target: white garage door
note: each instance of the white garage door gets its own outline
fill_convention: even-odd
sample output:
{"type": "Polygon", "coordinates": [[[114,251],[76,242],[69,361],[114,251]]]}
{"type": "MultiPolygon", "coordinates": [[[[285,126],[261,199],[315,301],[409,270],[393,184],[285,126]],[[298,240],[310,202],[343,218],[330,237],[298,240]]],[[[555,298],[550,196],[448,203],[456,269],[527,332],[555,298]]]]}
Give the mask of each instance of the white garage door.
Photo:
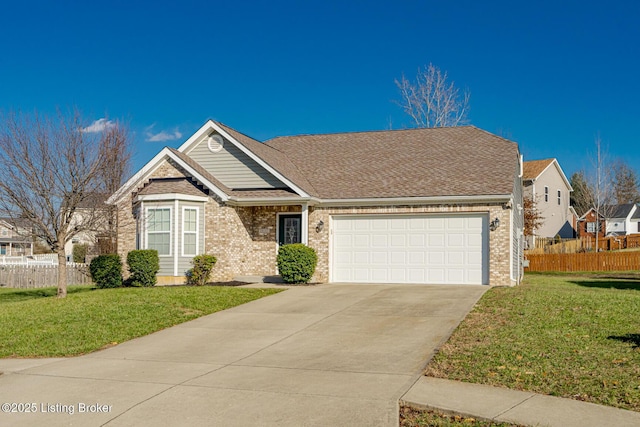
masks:
{"type": "Polygon", "coordinates": [[[487,216],[481,214],[461,215],[396,215],[340,216],[332,217],[332,269],[332,282],[457,284],[488,284],[488,233],[487,216]]]}

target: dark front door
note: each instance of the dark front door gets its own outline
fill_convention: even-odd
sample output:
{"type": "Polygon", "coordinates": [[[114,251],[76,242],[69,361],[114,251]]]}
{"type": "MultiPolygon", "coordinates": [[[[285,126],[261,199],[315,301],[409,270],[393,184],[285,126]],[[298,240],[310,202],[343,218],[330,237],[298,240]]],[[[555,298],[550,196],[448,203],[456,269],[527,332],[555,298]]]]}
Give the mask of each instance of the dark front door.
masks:
{"type": "Polygon", "coordinates": [[[278,243],[280,246],[286,244],[301,243],[301,214],[287,214],[285,215],[279,215],[278,234],[278,243]]]}

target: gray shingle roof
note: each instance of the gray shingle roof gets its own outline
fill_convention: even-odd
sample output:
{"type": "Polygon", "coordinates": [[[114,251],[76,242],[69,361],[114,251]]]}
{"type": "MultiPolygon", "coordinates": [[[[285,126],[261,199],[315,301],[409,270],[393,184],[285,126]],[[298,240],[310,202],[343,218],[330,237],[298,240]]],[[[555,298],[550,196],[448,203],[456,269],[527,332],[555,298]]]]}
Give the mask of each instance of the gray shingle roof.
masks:
{"type": "Polygon", "coordinates": [[[504,195],[511,194],[517,172],[519,151],[515,143],[471,126],[460,127],[420,129],[280,137],[267,141],[266,145],[282,153],[305,177],[313,190],[312,195],[325,199],[450,196],[504,195]]]}
{"type": "Polygon", "coordinates": [[[608,218],[626,218],[629,214],[634,205],[635,204],[629,203],[627,204],[621,204],[613,206],[606,208],[607,211],[611,213],[608,218]]]}

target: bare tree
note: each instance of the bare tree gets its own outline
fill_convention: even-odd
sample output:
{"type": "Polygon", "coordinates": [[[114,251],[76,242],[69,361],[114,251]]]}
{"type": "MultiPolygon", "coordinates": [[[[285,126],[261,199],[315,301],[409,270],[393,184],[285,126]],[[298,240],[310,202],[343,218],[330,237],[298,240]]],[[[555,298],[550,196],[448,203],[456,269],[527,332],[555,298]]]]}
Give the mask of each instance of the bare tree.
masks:
{"type": "MultiPolygon", "coordinates": [[[[105,162],[104,168],[100,169],[98,177],[100,184],[100,191],[105,195],[104,199],[116,192],[123,184],[130,172],[131,154],[129,133],[128,127],[119,122],[115,122],[105,130],[102,136],[102,143],[100,147],[104,152],[102,156],[105,162]]],[[[109,205],[105,204],[104,224],[99,230],[97,245],[99,254],[110,253],[117,253],[116,243],[117,239],[117,217],[116,213],[117,209],[115,205],[109,205]]]]}
{"type": "Polygon", "coordinates": [[[119,154],[110,149],[108,132],[88,128],[77,111],[65,115],[59,111],[56,116],[50,117],[37,114],[12,113],[0,116],[0,211],[4,215],[27,223],[35,239],[46,244],[58,257],[58,297],[63,298],[67,294],[65,244],[78,234],[85,232],[92,232],[104,226],[104,197],[98,196],[108,190],[104,177],[110,174],[109,168],[113,168],[117,162],[116,158],[119,154]]]}
{"type": "Polygon", "coordinates": [[[595,244],[596,251],[599,249],[598,242],[601,217],[605,219],[605,228],[604,232],[606,236],[606,221],[615,209],[615,191],[613,169],[606,150],[602,145],[601,139],[598,135],[595,140],[595,152],[591,155],[592,171],[591,183],[590,186],[593,192],[593,207],[596,213],[595,244]]]}
{"type": "Polygon", "coordinates": [[[425,69],[419,68],[415,81],[408,80],[403,74],[400,80],[394,80],[400,92],[402,99],[398,103],[413,120],[416,126],[421,128],[457,126],[467,124],[470,98],[470,94],[467,89],[461,94],[453,81],[449,82],[447,72],[443,72],[437,67],[430,63],[425,69]]]}

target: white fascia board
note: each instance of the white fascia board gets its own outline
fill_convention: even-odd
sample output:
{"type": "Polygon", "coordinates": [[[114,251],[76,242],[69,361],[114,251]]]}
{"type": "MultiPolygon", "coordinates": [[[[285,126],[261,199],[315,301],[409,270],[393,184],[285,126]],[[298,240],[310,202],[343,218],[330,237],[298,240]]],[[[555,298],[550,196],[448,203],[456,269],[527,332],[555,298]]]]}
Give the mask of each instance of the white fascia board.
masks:
{"type": "Polygon", "coordinates": [[[572,186],[571,186],[569,181],[564,173],[557,160],[557,159],[554,158],[552,162],[536,177],[536,179],[544,173],[551,165],[555,165],[557,171],[570,192],[574,191],[573,190],[572,186]]]}
{"type": "Polygon", "coordinates": [[[228,205],[241,206],[285,206],[309,204],[311,198],[299,198],[301,197],[293,198],[240,198],[231,196],[228,200],[228,205]]]}
{"type": "Polygon", "coordinates": [[[116,204],[125,196],[132,187],[154,171],[160,166],[162,160],[166,158],[170,158],[191,174],[191,176],[195,178],[211,190],[224,201],[228,201],[228,196],[214,184],[193,169],[174,154],[165,146],[157,155],[135,174],[119,189],[108,199],[106,203],[111,204],[116,204]]]}
{"type": "Polygon", "coordinates": [[[205,202],[209,199],[207,196],[200,196],[188,195],[177,193],[166,193],[164,194],[159,194],[141,195],[136,198],[136,201],[143,201],[147,202],[152,201],[157,201],[178,200],[182,201],[205,202]]]}
{"type": "Polygon", "coordinates": [[[122,186],[111,196],[106,201],[107,204],[115,204],[121,200],[131,187],[140,181],[144,177],[154,170],[156,169],[162,159],[166,156],[170,154],[170,150],[166,147],[165,147],[136,173],[122,186]]]}
{"type": "Polygon", "coordinates": [[[300,197],[310,197],[309,195],[283,175],[274,169],[263,160],[234,138],[217,124],[217,123],[209,119],[205,124],[178,149],[178,151],[183,152],[200,138],[212,130],[214,130],[221,135],[266,170],[297,193],[300,197]]]}
{"type": "Polygon", "coordinates": [[[336,206],[365,206],[388,205],[412,205],[435,204],[471,204],[504,203],[509,201],[513,198],[512,194],[505,194],[503,195],[462,196],[411,197],[391,198],[373,198],[351,199],[319,199],[315,205],[323,207],[336,206]]]}
{"type": "Polygon", "coordinates": [[[557,169],[561,177],[565,183],[570,192],[573,192],[573,189],[570,183],[559,164],[557,160],[558,159],[554,159],[554,162],[557,169]]]}
{"type": "Polygon", "coordinates": [[[206,134],[210,133],[215,123],[211,120],[209,120],[200,128],[180,146],[177,150],[181,152],[185,152],[188,148],[206,134]]]}

